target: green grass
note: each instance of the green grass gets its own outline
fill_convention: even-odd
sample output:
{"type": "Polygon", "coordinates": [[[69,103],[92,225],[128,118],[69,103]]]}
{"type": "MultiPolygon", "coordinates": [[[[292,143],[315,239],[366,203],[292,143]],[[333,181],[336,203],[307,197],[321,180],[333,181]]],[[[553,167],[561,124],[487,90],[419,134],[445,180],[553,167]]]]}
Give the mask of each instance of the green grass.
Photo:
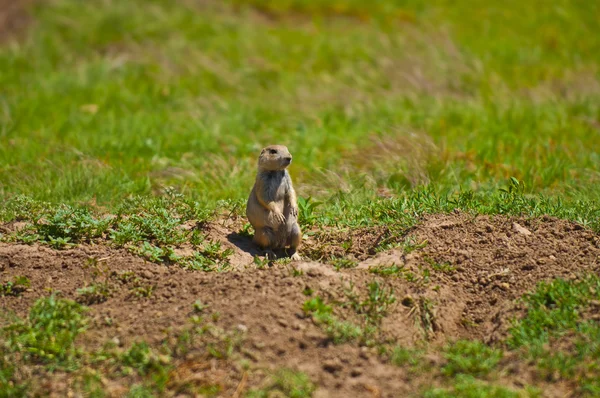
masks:
{"type": "Polygon", "coordinates": [[[32,307],[28,319],[21,320],[4,327],[2,331],[2,338],[6,340],[6,345],[11,352],[18,353],[26,360],[37,362],[55,367],[71,367],[76,366],[76,361],[80,351],[74,345],[76,337],[87,328],[87,321],[84,315],[85,308],[72,301],[52,297],[39,299],[32,307]]]}
{"type": "Polygon", "coordinates": [[[249,398],[259,398],[275,396],[283,396],[291,398],[307,398],[311,397],[316,387],[307,375],[301,372],[292,370],[293,369],[282,368],[272,374],[267,386],[261,389],[250,390],[246,396],[249,398]]]}
{"type": "Polygon", "coordinates": [[[442,368],[442,372],[446,375],[452,376],[458,374],[467,374],[475,376],[484,376],[491,372],[498,364],[502,357],[502,350],[491,348],[484,344],[478,341],[470,341],[462,340],[452,344],[447,348],[445,353],[448,363],[442,368]]]}
{"type": "Polygon", "coordinates": [[[591,396],[597,395],[600,391],[600,326],[591,314],[595,314],[600,298],[600,277],[592,274],[575,281],[567,281],[560,279],[547,283],[541,283],[534,292],[522,298],[527,310],[526,316],[515,321],[510,331],[510,336],[507,342],[509,347],[523,350],[527,358],[536,364],[541,374],[552,379],[577,380],[578,392],[591,396]]]}
{"type": "MultiPolygon", "coordinates": [[[[374,208],[388,214],[400,207],[442,212],[455,207],[495,213],[548,213],[598,226],[598,125],[600,29],[594,18],[600,11],[594,2],[561,2],[553,7],[542,7],[539,1],[523,4],[503,1],[442,3],[382,1],[374,5],[352,0],[287,1],[237,0],[196,4],[184,1],[94,1],[56,0],[31,7],[36,26],[21,39],[0,48],[0,155],[0,196],[22,194],[59,204],[99,203],[115,214],[130,195],[150,195],[170,186],[211,211],[224,199],[235,208],[244,202],[252,184],[257,153],[262,146],[275,142],[288,145],[295,157],[291,170],[302,197],[301,216],[307,224],[341,222],[350,224],[373,217],[384,222],[385,215],[364,208],[374,208]],[[498,191],[511,176],[524,183],[524,204],[508,204],[498,191]],[[396,198],[384,201],[374,194],[375,189],[386,190],[396,198]]],[[[96,224],[73,225],[72,234],[53,238],[57,247],[95,236],[96,224]]],[[[56,211],[49,227],[38,227],[43,239],[53,235],[52,225],[71,222],[72,207],[56,211]]],[[[135,239],[140,237],[125,229],[115,239],[135,239]]]]}

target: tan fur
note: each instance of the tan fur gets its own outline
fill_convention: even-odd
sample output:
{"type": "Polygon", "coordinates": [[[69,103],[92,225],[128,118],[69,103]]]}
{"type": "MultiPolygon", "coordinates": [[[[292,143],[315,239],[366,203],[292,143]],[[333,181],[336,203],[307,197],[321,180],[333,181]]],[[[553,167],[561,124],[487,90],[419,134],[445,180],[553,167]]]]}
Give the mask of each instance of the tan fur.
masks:
{"type": "Polygon", "coordinates": [[[289,246],[292,252],[291,259],[296,260],[300,259],[297,250],[301,241],[301,232],[297,222],[298,212],[297,200],[290,175],[286,169],[291,162],[292,157],[286,146],[272,145],[262,149],[258,162],[258,171],[254,186],[248,199],[246,213],[248,219],[255,231],[254,242],[264,249],[272,256],[275,249],[282,249],[289,246]]]}

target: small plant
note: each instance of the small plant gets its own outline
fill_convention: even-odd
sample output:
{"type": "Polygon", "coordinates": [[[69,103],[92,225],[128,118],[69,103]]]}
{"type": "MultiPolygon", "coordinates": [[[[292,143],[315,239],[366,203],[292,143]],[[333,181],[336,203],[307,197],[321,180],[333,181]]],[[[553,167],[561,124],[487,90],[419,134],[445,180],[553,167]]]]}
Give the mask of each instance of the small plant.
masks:
{"type": "Polygon", "coordinates": [[[0,296],[17,296],[27,290],[31,285],[29,278],[22,276],[16,276],[11,283],[11,280],[0,285],[0,296]]]}
{"type": "Polygon", "coordinates": [[[204,304],[201,300],[197,299],[193,304],[193,308],[195,312],[200,313],[204,312],[209,306],[210,305],[204,304]]]}
{"type": "Polygon", "coordinates": [[[72,207],[67,205],[62,205],[56,208],[51,208],[48,212],[41,215],[33,221],[32,227],[34,234],[38,236],[40,240],[48,243],[55,248],[59,249],[71,244],[90,240],[101,237],[107,230],[109,225],[114,219],[110,216],[98,219],[94,217],[89,209],[72,207]]]}
{"type": "Polygon", "coordinates": [[[141,299],[142,298],[148,298],[152,296],[154,290],[154,286],[152,285],[139,285],[135,286],[130,289],[130,293],[134,296],[141,299]]]}
{"type": "Polygon", "coordinates": [[[244,338],[243,333],[239,331],[227,332],[215,327],[210,330],[213,336],[218,338],[215,342],[211,342],[207,344],[207,350],[209,355],[214,358],[221,359],[228,359],[237,351],[241,348],[244,338]]]}
{"type": "Polygon", "coordinates": [[[421,249],[427,246],[429,242],[425,240],[419,243],[416,243],[412,237],[407,237],[403,244],[404,251],[407,255],[408,254],[416,250],[421,249]]]}
{"type": "Polygon", "coordinates": [[[380,325],[382,319],[387,313],[390,306],[396,302],[393,290],[390,288],[386,288],[376,281],[368,283],[368,293],[366,299],[361,301],[353,289],[353,285],[345,292],[350,301],[350,304],[357,313],[365,316],[366,323],[375,326],[380,325]]]}
{"type": "Polygon", "coordinates": [[[304,225],[309,226],[314,225],[317,219],[315,213],[315,209],[322,203],[313,201],[310,197],[308,198],[298,197],[299,222],[304,225]]]}
{"type": "Polygon", "coordinates": [[[164,356],[160,357],[144,342],[136,342],[125,352],[120,357],[120,362],[125,369],[130,368],[134,369],[141,375],[145,375],[151,372],[163,369],[164,365],[168,365],[170,361],[170,358],[164,356]]]}
{"type": "Polygon", "coordinates": [[[349,322],[341,321],[334,316],[332,307],[324,303],[322,299],[317,296],[306,301],[303,306],[303,311],[307,314],[311,315],[315,323],[323,327],[329,339],[335,344],[340,344],[355,340],[363,335],[363,330],[359,327],[349,322]]]}
{"type": "Polygon", "coordinates": [[[456,271],[456,267],[452,266],[451,264],[446,262],[440,263],[435,261],[435,260],[428,257],[425,257],[425,261],[430,265],[433,270],[441,272],[447,274],[452,274],[456,271]]]}
{"type": "Polygon", "coordinates": [[[270,266],[271,260],[269,260],[265,255],[264,259],[259,256],[254,256],[253,261],[256,266],[256,268],[261,270],[264,269],[265,269],[270,266]]]}
{"type": "Polygon", "coordinates": [[[88,286],[78,289],[77,288],[77,292],[80,296],[80,301],[86,305],[90,305],[105,302],[111,295],[111,289],[107,282],[98,282],[97,283],[93,283],[88,286]]]}
{"type": "Polygon", "coordinates": [[[415,349],[409,349],[404,347],[398,346],[394,346],[389,354],[389,359],[391,363],[395,365],[400,367],[408,365],[412,367],[416,367],[421,363],[423,353],[415,349]]]}
{"type": "Polygon", "coordinates": [[[330,262],[335,268],[338,272],[341,269],[349,269],[354,268],[359,264],[355,261],[347,258],[333,258],[329,260],[331,261],[330,262]]]}
{"type": "Polygon", "coordinates": [[[395,264],[393,264],[389,266],[383,266],[371,267],[369,268],[369,272],[374,274],[377,275],[386,277],[387,276],[398,276],[402,275],[405,271],[404,266],[399,266],[395,264]]]}

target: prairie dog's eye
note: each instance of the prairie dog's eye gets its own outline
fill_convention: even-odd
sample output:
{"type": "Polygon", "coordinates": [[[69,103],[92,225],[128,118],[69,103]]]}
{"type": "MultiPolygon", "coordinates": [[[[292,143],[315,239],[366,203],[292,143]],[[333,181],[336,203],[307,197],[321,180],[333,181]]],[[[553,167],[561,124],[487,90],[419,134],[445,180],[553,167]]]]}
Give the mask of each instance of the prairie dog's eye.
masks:
{"type": "Polygon", "coordinates": [[[269,150],[270,154],[276,154],[277,152],[277,150],[275,149],[271,149],[269,150]]]}

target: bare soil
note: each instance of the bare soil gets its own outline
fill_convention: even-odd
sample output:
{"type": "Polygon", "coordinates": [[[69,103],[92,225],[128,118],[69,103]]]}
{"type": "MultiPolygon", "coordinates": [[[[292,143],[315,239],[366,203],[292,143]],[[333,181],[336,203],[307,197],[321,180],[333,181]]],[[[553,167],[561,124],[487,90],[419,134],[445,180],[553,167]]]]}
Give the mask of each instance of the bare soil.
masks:
{"type": "MultiPolygon", "coordinates": [[[[424,340],[435,346],[460,338],[480,339],[496,344],[505,337],[510,320],[521,313],[517,299],[541,281],[556,278],[576,278],[583,272],[600,272],[600,236],[574,223],[551,218],[531,219],[479,216],[456,214],[427,216],[408,236],[420,247],[407,254],[401,248],[376,254],[370,249],[383,231],[359,231],[354,240],[359,263],[356,268],[336,271],[332,265],[308,261],[259,269],[253,262],[254,251],[250,238],[234,233],[226,223],[206,226],[211,238],[234,250],[231,260],[235,270],[223,273],[189,272],[178,267],[150,263],[124,250],[102,245],[85,245],[61,251],[38,245],[0,244],[0,282],[11,280],[16,276],[25,276],[31,280],[31,288],[16,297],[0,297],[0,307],[24,317],[36,299],[58,291],[65,297],[82,301],[76,290],[96,281],[110,282],[113,286],[110,297],[105,302],[89,303],[92,326],[79,343],[97,349],[109,340],[124,346],[141,339],[157,347],[169,334],[186,327],[193,312],[193,304],[197,299],[208,305],[207,312],[220,314],[216,323],[225,330],[236,330],[245,333],[242,354],[251,364],[250,376],[236,366],[224,367],[219,375],[225,396],[230,396],[242,383],[243,390],[260,385],[268,371],[282,367],[290,367],[306,372],[319,387],[315,396],[405,396],[422,384],[422,378],[385,362],[371,349],[350,344],[333,345],[319,326],[301,312],[308,288],[329,302],[343,301],[351,285],[360,296],[365,294],[367,284],[374,280],[393,289],[398,300],[382,323],[382,335],[408,347],[424,340]],[[405,272],[385,277],[373,274],[369,269],[393,265],[404,266],[405,272]],[[432,303],[431,324],[427,326],[420,321],[421,304],[425,299],[432,303]],[[132,293],[139,286],[153,289],[150,297],[139,297],[132,293]],[[116,279],[126,271],[134,272],[135,282],[116,279]],[[414,276],[407,281],[406,272],[414,276]]],[[[340,239],[331,238],[332,247],[319,240],[321,250],[336,252],[340,239]]],[[[185,364],[187,372],[200,372],[201,362],[185,364]]],[[[558,396],[566,392],[555,384],[545,395],[558,396]]],[[[56,397],[64,393],[64,384],[54,383],[56,397]]],[[[341,311],[338,316],[352,320],[352,311],[341,311]]],[[[315,241],[309,239],[304,250],[310,252],[315,241]]],[[[343,236],[342,241],[353,240],[352,234],[343,236]]],[[[434,366],[440,359],[432,357],[434,366]]]]}

